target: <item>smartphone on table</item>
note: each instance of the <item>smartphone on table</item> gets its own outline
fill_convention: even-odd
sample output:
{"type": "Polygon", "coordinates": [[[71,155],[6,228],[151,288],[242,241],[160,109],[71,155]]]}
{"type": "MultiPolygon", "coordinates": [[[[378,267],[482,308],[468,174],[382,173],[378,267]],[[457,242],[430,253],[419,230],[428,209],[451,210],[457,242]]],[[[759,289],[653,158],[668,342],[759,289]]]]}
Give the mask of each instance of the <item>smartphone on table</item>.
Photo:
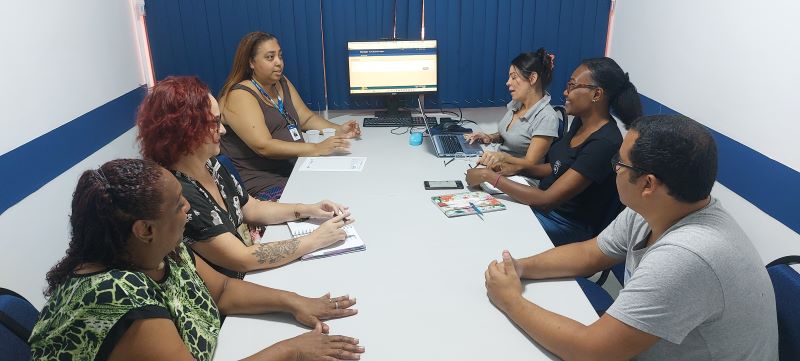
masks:
{"type": "Polygon", "coordinates": [[[424,186],[426,190],[432,190],[453,189],[463,189],[464,187],[463,183],[459,180],[449,180],[445,181],[424,181],[424,186]]]}

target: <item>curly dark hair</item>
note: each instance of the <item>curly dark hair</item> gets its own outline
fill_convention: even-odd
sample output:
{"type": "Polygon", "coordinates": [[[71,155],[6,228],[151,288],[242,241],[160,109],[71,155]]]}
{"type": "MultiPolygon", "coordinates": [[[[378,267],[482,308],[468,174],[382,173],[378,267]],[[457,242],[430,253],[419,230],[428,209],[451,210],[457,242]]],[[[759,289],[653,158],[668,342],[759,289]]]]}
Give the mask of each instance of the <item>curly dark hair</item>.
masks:
{"type": "Polygon", "coordinates": [[[106,163],[96,170],[87,170],[80,177],[73,196],[70,219],[71,231],[71,239],[65,256],[46,275],[48,286],[45,295],[50,296],[57,287],[65,281],[78,265],[86,263],[98,263],[108,268],[131,269],[130,256],[127,251],[127,243],[132,231],[132,226],[136,220],[150,220],[158,218],[164,197],[162,181],[163,169],[153,161],[137,159],[118,159],[106,163]]]}
{"type": "Polygon", "coordinates": [[[187,155],[197,148],[211,135],[216,123],[216,118],[211,112],[211,104],[208,87],[197,77],[175,77],[171,76],[160,81],[153,87],[140,106],[136,121],[139,132],[137,138],[140,143],[141,151],[144,158],[151,159],[163,166],[169,168],[181,157],[187,155]]]}

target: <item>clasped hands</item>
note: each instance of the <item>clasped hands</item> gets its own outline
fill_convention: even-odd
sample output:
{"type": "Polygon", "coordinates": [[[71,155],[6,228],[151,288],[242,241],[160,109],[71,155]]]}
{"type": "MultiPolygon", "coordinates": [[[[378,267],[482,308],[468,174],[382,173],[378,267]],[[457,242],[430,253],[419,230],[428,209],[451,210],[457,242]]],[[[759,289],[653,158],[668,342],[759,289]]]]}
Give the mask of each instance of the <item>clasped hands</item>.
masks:
{"type": "Polygon", "coordinates": [[[520,279],[522,272],[521,266],[517,261],[513,259],[508,250],[504,250],[502,255],[503,261],[498,263],[495,259],[492,261],[485,272],[485,285],[487,289],[487,293],[492,303],[496,305],[503,312],[508,313],[511,308],[517,306],[523,300],[522,293],[523,289],[520,279]]]}

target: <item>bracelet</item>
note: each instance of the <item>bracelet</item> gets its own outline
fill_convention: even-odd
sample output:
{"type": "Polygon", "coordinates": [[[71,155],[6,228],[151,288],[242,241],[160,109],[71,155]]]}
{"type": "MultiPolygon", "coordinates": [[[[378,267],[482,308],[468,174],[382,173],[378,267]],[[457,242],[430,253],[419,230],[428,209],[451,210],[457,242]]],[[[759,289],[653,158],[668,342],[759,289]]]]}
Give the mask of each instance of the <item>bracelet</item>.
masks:
{"type": "Polygon", "coordinates": [[[493,187],[496,188],[499,181],[501,177],[501,176],[499,173],[496,179],[493,184],[493,187]]]}

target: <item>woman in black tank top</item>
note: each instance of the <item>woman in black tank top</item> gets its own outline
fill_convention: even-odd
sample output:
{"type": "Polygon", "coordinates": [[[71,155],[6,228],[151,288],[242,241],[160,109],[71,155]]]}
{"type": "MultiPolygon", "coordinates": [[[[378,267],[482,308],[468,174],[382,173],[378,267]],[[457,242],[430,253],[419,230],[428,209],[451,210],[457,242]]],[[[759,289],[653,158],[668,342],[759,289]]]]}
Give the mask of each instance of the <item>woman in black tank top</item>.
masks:
{"type": "Polygon", "coordinates": [[[280,44],[273,35],[261,32],[254,32],[243,36],[235,56],[232,69],[220,94],[220,105],[229,131],[222,139],[222,153],[230,157],[240,173],[249,193],[260,199],[275,200],[279,198],[298,156],[316,156],[348,152],[350,144],[348,139],[360,137],[361,133],[359,125],[353,119],[340,126],[322,118],[306,107],[292,83],[283,75],[284,65],[280,44]],[[302,140],[301,132],[312,129],[320,130],[334,128],[337,134],[319,143],[307,143],[302,140]]]}

